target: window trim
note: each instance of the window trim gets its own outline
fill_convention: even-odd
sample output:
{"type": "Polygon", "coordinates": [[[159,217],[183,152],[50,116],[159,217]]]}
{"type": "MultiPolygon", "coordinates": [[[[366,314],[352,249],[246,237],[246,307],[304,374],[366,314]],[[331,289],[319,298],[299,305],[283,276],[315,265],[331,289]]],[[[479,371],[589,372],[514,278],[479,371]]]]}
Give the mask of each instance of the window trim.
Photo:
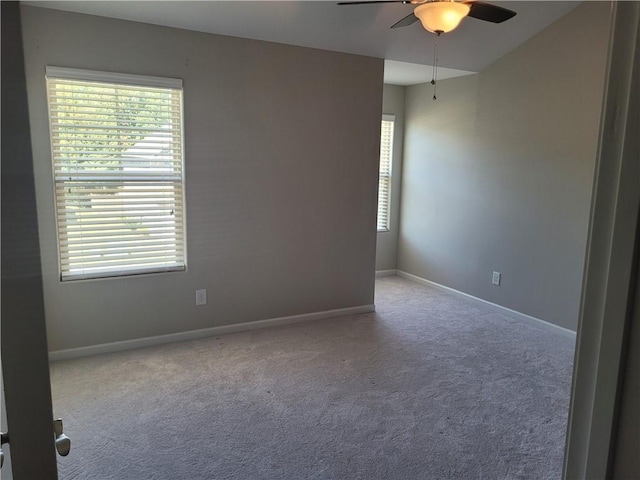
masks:
{"type": "Polygon", "coordinates": [[[188,268],[186,186],[184,135],[184,92],[182,79],[80,69],[52,66],[45,66],[45,80],[47,87],[47,102],[50,144],[50,164],[52,175],[52,188],[55,224],[55,232],[59,281],[63,283],[87,280],[106,280],[125,277],[134,277],[144,275],[155,275],[170,272],[186,272],[188,268]],[[53,144],[54,140],[52,125],[51,104],[49,97],[49,78],[66,80],[117,84],[136,87],[161,88],[180,90],[180,106],[178,112],[180,120],[179,130],[175,129],[180,136],[180,164],[181,174],[179,179],[172,179],[179,183],[181,189],[180,196],[175,198],[180,201],[182,206],[182,224],[181,235],[176,235],[175,240],[182,244],[182,253],[180,265],[173,265],[141,266],[137,268],[129,268],[121,264],[121,268],[108,271],[73,273],[63,273],[60,239],[60,229],[57,204],[60,200],[56,192],[58,181],[56,177],[55,160],[53,144]]]}

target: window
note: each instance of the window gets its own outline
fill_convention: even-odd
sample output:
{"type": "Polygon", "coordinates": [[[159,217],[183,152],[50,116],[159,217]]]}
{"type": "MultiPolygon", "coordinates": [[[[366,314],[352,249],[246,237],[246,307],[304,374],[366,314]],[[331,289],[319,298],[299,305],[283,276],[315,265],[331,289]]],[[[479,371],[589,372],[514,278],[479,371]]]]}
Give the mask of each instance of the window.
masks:
{"type": "Polygon", "coordinates": [[[378,204],[377,227],[377,231],[389,231],[389,213],[390,203],[391,177],[394,124],[395,115],[383,115],[381,126],[381,137],[380,154],[379,177],[378,204]]]}
{"type": "Polygon", "coordinates": [[[108,277],[165,271],[184,270],[186,265],[184,203],[182,103],[182,80],[87,71],[54,67],[46,67],[60,272],[62,280],[108,277]]]}

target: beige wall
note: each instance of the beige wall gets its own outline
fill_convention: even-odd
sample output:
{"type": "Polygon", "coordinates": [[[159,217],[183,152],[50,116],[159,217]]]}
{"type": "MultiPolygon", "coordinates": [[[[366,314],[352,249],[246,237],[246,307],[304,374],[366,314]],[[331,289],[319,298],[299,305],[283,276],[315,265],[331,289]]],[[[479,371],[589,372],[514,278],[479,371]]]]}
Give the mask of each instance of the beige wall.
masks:
{"type": "Polygon", "coordinates": [[[573,330],[577,324],[601,106],[610,15],[608,2],[586,2],[478,75],[440,81],[437,101],[431,101],[432,85],[421,85],[407,88],[401,224],[398,269],[573,330]],[[491,285],[492,271],[502,272],[502,286],[491,285]]]}
{"type": "Polygon", "coordinates": [[[397,266],[397,244],[400,225],[400,201],[404,131],[404,121],[405,87],[385,84],[383,91],[383,113],[395,115],[392,160],[392,176],[389,223],[389,231],[377,233],[376,266],[376,271],[395,270],[397,266]]]}
{"type": "Polygon", "coordinates": [[[25,55],[35,169],[45,301],[50,351],[278,317],[372,304],[375,261],[375,226],[383,62],[378,59],[242,39],[23,6],[25,55]],[[58,277],[51,167],[44,72],[49,65],[181,78],[184,82],[188,272],[124,278],[60,283],[58,277]],[[194,290],[208,288],[208,306],[195,307],[194,290]]]}

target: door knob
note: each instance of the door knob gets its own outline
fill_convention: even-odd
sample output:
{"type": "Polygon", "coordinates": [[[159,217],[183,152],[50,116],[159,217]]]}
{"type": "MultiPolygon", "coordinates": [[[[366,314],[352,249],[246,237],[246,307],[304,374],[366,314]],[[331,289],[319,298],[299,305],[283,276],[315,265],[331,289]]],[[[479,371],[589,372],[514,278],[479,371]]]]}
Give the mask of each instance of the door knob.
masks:
{"type": "Polygon", "coordinates": [[[69,454],[71,446],[71,442],[68,436],[63,433],[63,424],[62,419],[56,419],[54,422],[55,444],[56,449],[59,455],[63,456],[67,456],[69,454]]]}
{"type": "MultiPolygon", "coordinates": [[[[70,451],[71,443],[69,437],[63,433],[63,424],[61,418],[54,421],[55,444],[57,452],[62,456],[67,456],[70,451]]],[[[9,443],[9,437],[8,433],[0,432],[0,468],[2,468],[4,461],[4,453],[1,447],[3,445],[9,443]]]]}

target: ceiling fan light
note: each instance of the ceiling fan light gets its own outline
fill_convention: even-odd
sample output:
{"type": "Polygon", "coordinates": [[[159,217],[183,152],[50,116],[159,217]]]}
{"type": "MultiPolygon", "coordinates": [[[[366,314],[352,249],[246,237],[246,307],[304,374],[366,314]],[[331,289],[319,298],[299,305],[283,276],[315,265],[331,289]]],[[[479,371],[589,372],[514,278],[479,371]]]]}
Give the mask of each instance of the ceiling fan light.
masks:
{"type": "Polygon", "coordinates": [[[459,24],[463,18],[467,16],[470,10],[470,5],[452,1],[434,1],[421,4],[415,8],[414,13],[419,19],[425,29],[433,33],[446,33],[455,29],[459,24]]]}

